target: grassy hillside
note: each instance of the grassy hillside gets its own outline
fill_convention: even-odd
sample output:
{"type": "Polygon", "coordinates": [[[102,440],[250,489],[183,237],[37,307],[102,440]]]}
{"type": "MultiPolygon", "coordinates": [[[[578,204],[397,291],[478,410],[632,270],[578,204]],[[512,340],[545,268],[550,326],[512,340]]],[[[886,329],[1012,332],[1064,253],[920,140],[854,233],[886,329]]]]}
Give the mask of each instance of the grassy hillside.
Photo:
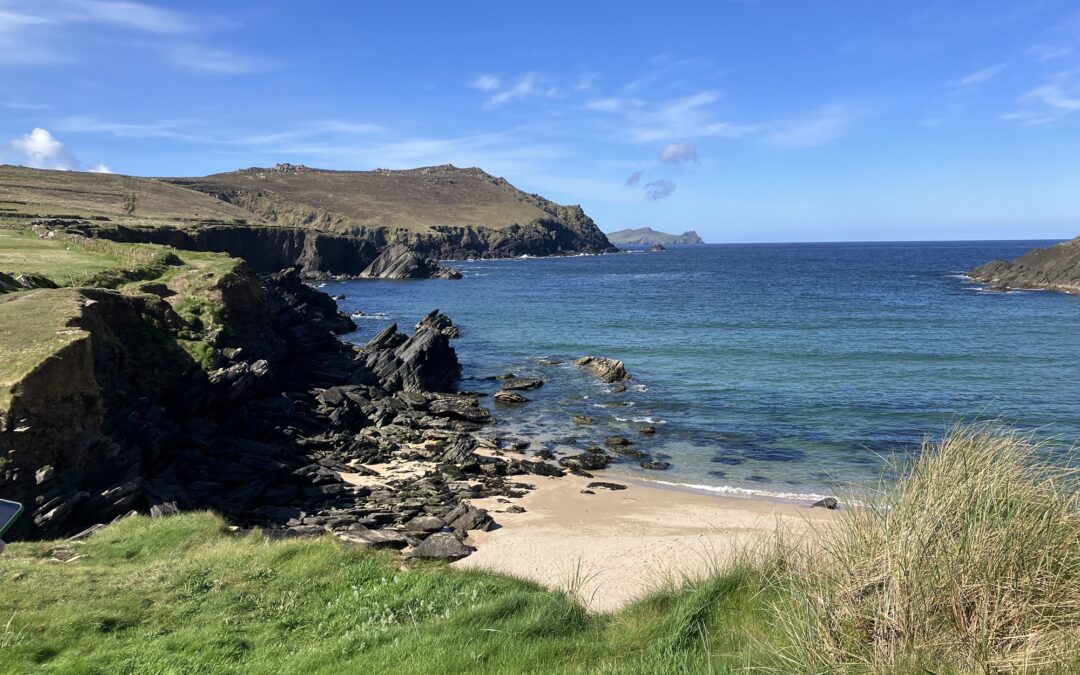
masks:
{"type": "Polygon", "coordinates": [[[158,521],[137,517],[125,519],[82,542],[59,541],[12,545],[0,559],[0,619],[0,670],[7,672],[319,672],[500,673],[569,672],[633,673],[774,672],[1076,672],[1080,657],[1080,524],[1075,483],[1067,473],[1038,464],[1039,449],[1024,438],[983,427],[956,432],[938,445],[929,445],[904,477],[859,509],[848,509],[840,527],[825,533],[824,548],[808,552],[777,545],[774,553],[700,581],[661,591],[613,615],[589,615],[575,602],[572,592],[550,591],[505,576],[402,561],[393,555],[349,548],[331,539],[272,541],[254,533],[235,533],[214,515],[191,514],[158,521]]]}
{"type": "Polygon", "coordinates": [[[251,213],[207,195],[153,179],[107,174],[34,169],[0,164],[0,223],[18,224],[28,217],[58,217],[95,218],[128,224],[171,222],[188,223],[211,221],[240,222],[256,220],[251,213]]]}
{"type": "Polygon", "coordinates": [[[402,229],[424,232],[434,226],[478,226],[497,230],[553,217],[554,205],[539,197],[521,192],[503,179],[492,176],[477,168],[459,169],[448,165],[407,170],[335,171],[281,165],[271,169],[257,168],[214,175],[203,178],[169,179],[176,184],[223,195],[267,219],[285,225],[298,226],[313,225],[333,231],[343,232],[360,227],[402,229]]]}

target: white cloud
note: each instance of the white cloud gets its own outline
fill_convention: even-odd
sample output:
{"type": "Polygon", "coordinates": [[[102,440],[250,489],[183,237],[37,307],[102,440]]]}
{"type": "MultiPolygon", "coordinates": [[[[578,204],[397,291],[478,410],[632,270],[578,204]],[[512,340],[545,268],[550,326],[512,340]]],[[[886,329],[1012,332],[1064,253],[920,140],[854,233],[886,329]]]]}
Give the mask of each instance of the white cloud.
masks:
{"type": "Polygon", "coordinates": [[[808,148],[827,144],[843,136],[861,114],[857,107],[843,104],[834,104],[821,107],[804,116],[791,119],[771,125],[764,138],[766,142],[777,147],[792,148],[808,148]]]}
{"type": "Polygon", "coordinates": [[[481,91],[490,92],[499,89],[501,82],[500,78],[497,76],[489,74],[484,74],[478,76],[471,81],[468,86],[481,91]]]}
{"type": "Polygon", "coordinates": [[[641,107],[645,104],[639,99],[633,98],[626,98],[610,97],[588,101],[584,106],[586,110],[611,113],[619,113],[632,109],[641,107]]]}
{"type": "MultiPolygon", "coordinates": [[[[34,128],[33,130],[11,141],[9,145],[14,155],[14,162],[20,164],[34,168],[62,170],[80,170],[86,167],[57,139],[48,130],[41,128],[34,128]]],[[[87,170],[104,173],[111,173],[108,167],[103,164],[93,164],[87,170]]]]}
{"type": "Polygon", "coordinates": [[[176,34],[194,31],[197,27],[194,20],[179,13],[143,3],[105,0],[67,0],[66,5],[80,13],[81,20],[111,24],[144,32],[159,34],[176,34]]]}
{"type": "Polygon", "coordinates": [[[1005,69],[1006,65],[1002,63],[987,67],[977,71],[972,72],[961,78],[950,83],[951,86],[958,87],[967,87],[983,83],[993,79],[1005,69]]]}
{"type": "Polygon", "coordinates": [[[660,161],[665,164],[677,165],[681,165],[692,162],[697,164],[698,160],[697,145],[683,141],[685,142],[680,142],[670,143],[662,149],[659,155],[660,161]]]}

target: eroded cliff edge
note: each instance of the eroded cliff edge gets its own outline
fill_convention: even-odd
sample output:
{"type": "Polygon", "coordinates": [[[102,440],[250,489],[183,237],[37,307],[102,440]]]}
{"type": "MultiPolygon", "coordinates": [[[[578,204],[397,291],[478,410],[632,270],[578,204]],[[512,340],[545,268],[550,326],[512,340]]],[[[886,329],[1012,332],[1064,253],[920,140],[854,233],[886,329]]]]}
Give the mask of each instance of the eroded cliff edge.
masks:
{"type": "Polygon", "coordinates": [[[1002,288],[1041,289],[1057,291],[1074,294],[1080,294],[1080,237],[1047,248],[1037,248],[1012,261],[996,260],[984,264],[971,271],[968,275],[975,281],[1002,288]]]}

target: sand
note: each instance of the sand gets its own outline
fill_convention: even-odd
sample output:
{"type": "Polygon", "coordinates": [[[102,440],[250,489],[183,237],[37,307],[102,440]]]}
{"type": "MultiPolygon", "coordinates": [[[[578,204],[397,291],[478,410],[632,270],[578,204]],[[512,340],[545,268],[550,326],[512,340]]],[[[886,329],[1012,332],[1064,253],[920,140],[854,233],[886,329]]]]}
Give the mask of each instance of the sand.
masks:
{"type": "Polygon", "coordinates": [[[563,478],[515,477],[517,481],[539,486],[525,497],[511,501],[494,497],[473,502],[490,511],[500,527],[489,532],[471,531],[468,542],[478,548],[474,554],[453,564],[460,568],[483,568],[533,580],[544,586],[573,591],[589,610],[601,612],[616,610],[655,589],[687,577],[698,577],[723,568],[737,552],[770,541],[780,527],[789,536],[810,542],[837,514],[802,502],[721,496],[610,477],[588,479],[570,475],[563,478]],[[595,494],[581,493],[595,479],[627,485],[625,490],[594,489],[595,494]],[[527,509],[519,514],[504,512],[514,503],[527,509]]]}

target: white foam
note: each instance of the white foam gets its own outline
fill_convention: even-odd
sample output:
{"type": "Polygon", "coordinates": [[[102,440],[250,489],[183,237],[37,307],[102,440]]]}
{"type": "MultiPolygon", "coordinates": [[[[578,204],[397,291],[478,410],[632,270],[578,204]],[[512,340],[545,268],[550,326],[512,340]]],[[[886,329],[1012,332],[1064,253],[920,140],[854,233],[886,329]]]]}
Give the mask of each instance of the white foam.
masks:
{"type": "Polygon", "coordinates": [[[354,319],[369,320],[387,320],[392,318],[386,314],[382,313],[375,313],[369,314],[353,313],[350,317],[354,319]]]}
{"type": "Polygon", "coordinates": [[[810,501],[817,501],[831,495],[812,493],[780,492],[759,489],[738,487],[722,485],[718,486],[714,485],[697,484],[643,479],[645,481],[682,489],[688,489],[726,495],[764,497],[789,500],[810,501]]]}

